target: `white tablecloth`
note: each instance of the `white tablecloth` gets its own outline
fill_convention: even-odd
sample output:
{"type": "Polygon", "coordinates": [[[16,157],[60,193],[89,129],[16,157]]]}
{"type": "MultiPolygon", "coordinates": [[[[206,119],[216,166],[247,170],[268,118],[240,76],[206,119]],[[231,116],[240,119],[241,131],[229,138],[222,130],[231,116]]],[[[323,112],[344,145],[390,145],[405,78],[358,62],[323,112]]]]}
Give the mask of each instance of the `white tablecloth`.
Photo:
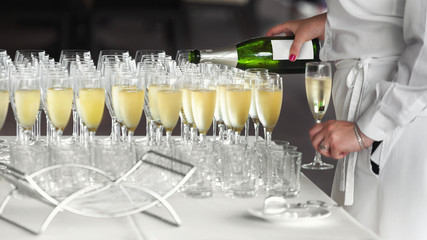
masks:
{"type": "MultiPolygon", "coordinates": [[[[108,219],[90,218],[64,212],[57,215],[44,233],[40,236],[36,236],[4,221],[0,220],[0,235],[2,240],[48,239],[75,240],[95,239],[110,240],[144,239],[155,240],[167,240],[171,239],[182,240],[234,240],[267,239],[271,240],[280,239],[341,239],[379,239],[376,235],[362,226],[340,207],[332,207],[330,216],[323,218],[300,221],[270,222],[255,218],[247,212],[247,208],[254,208],[262,206],[264,194],[260,193],[256,198],[241,199],[237,198],[233,199],[227,198],[219,190],[214,197],[205,199],[194,199],[186,197],[183,193],[177,193],[168,199],[184,223],[179,227],[173,226],[145,214],[136,214],[130,217],[125,217],[108,219]]],[[[24,198],[7,207],[5,214],[28,224],[40,224],[50,209],[35,201],[24,198]]],[[[303,175],[300,196],[293,201],[320,200],[333,204],[334,202],[303,175]]],[[[8,186],[4,180],[0,180],[0,198],[7,192],[8,186]]],[[[167,218],[168,216],[162,207],[155,207],[149,212],[156,212],[167,218]]]]}

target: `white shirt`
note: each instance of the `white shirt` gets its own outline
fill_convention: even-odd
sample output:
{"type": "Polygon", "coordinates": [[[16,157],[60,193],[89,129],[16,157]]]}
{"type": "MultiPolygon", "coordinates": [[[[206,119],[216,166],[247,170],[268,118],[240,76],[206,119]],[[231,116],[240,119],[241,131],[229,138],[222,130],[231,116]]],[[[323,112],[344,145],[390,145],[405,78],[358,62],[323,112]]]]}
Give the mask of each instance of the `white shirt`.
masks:
{"type": "Polygon", "coordinates": [[[325,44],[321,51],[321,58],[325,60],[360,59],[369,57],[380,58],[401,55],[398,64],[398,70],[393,79],[382,79],[376,87],[376,104],[372,104],[357,121],[362,132],[372,139],[381,140],[394,129],[399,126],[403,126],[412,120],[426,109],[427,103],[427,67],[426,24],[427,2],[423,0],[332,0],[328,2],[328,25],[325,34],[325,44]]]}
{"type": "Polygon", "coordinates": [[[372,156],[371,149],[350,154],[344,159],[338,160],[332,195],[337,202],[346,205],[346,209],[363,224],[369,227],[385,239],[427,239],[427,229],[424,225],[427,221],[427,86],[427,47],[425,43],[427,36],[427,0],[329,0],[324,45],[321,51],[321,59],[325,61],[336,61],[337,70],[333,80],[333,100],[338,120],[356,121],[363,133],[372,139],[383,142],[372,156]],[[379,176],[372,173],[369,160],[375,161],[380,167],[379,176]]]}

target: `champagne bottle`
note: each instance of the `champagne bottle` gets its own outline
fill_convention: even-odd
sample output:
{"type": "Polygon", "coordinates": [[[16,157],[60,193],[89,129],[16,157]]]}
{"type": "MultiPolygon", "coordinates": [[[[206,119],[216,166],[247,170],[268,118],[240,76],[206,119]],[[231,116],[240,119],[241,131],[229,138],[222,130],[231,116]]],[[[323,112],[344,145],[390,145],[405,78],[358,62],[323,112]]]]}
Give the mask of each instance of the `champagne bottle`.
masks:
{"type": "Polygon", "coordinates": [[[303,44],[301,51],[295,62],[291,62],[289,59],[289,50],[294,38],[293,36],[275,36],[273,37],[263,37],[253,38],[239,43],[234,46],[226,48],[213,50],[209,49],[203,50],[194,50],[189,53],[189,62],[193,63],[208,62],[227,65],[242,69],[255,68],[267,68],[269,71],[279,73],[304,73],[306,62],[319,61],[320,44],[318,39],[314,39],[303,44]]]}

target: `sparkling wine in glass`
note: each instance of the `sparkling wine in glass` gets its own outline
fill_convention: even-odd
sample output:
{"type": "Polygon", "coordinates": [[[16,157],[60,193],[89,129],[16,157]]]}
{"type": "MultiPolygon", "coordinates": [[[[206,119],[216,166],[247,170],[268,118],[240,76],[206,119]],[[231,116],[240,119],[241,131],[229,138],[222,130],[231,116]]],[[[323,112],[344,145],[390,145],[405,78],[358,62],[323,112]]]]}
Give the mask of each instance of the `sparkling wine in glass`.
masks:
{"type": "Polygon", "coordinates": [[[282,105],[283,93],[283,81],[279,74],[275,73],[268,73],[258,82],[256,91],[255,92],[255,98],[257,111],[259,119],[262,124],[264,128],[264,132],[267,146],[271,143],[272,134],[273,130],[277,123],[280,115],[282,105]]]}
{"type": "Polygon", "coordinates": [[[210,77],[201,75],[198,79],[199,80],[196,87],[191,91],[191,102],[192,110],[194,121],[196,127],[199,132],[200,143],[203,145],[206,143],[206,135],[212,124],[213,119],[215,111],[216,101],[216,91],[214,83],[210,77]]]}
{"type": "Polygon", "coordinates": [[[85,126],[89,132],[89,139],[85,139],[85,143],[94,141],[94,137],[97,130],[101,122],[104,110],[105,102],[105,90],[102,84],[100,73],[96,71],[89,71],[82,74],[79,79],[77,85],[78,87],[74,89],[77,110],[85,126]]]}
{"type": "Polygon", "coordinates": [[[234,144],[240,144],[240,136],[241,132],[245,126],[247,119],[248,119],[251,102],[252,94],[252,90],[249,84],[246,84],[244,74],[235,74],[232,84],[227,85],[226,89],[226,93],[228,113],[230,123],[234,132],[234,144]]]}
{"type": "Polygon", "coordinates": [[[252,93],[251,104],[249,114],[254,124],[255,142],[258,141],[259,131],[259,120],[258,113],[256,107],[255,95],[257,83],[261,80],[261,76],[264,76],[268,74],[268,69],[264,68],[250,68],[245,70],[245,77],[247,78],[250,85],[252,89],[252,93]]]}
{"type": "Polygon", "coordinates": [[[12,77],[10,79],[11,98],[12,108],[14,110],[15,118],[20,128],[23,132],[23,136],[19,141],[23,144],[31,144],[34,139],[33,131],[33,127],[38,115],[41,100],[40,79],[36,69],[32,66],[22,66],[22,68],[11,70],[12,77]]]}
{"type": "MultiPolygon", "coordinates": [[[[315,120],[317,124],[320,123],[322,118],[326,112],[329,104],[331,93],[332,81],[331,64],[327,62],[312,62],[306,64],[305,80],[306,92],[309,107],[315,120]]],[[[316,150],[315,156],[313,162],[307,164],[303,164],[302,168],[306,169],[317,170],[324,170],[333,168],[333,165],[325,163],[322,161],[320,153],[316,150]]]]}
{"type": "Polygon", "coordinates": [[[42,101],[49,121],[52,125],[54,130],[54,136],[53,140],[60,145],[63,132],[69,121],[73,104],[73,92],[71,79],[68,74],[65,68],[60,65],[55,65],[55,67],[46,71],[44,75],[45,80],[42,89],[42,101]]]}
{"type": "Polygon", "coordinates": [[[157,90],[157,108],[159,115],[160,120],[166,132],[166,148],[170,149],[171,145],[171,140],[172,132],[177,124],[182,106],[182,86],[180,81],[178,77],[172,74],[165,74],[166,85],[163,87],[157,90]]]}
{"type": "Polygon", "coordinates": [[[134,132],[138,125],[142,116],[144,104],[145,96],[145,85],[144,78],[132,73],[122,73],[120,77],[121,79],[121,84],[116,86],[118,102],[116,112],[120,117],[124,125],[128,131],[128,144],[131,145],[134,132]]]}

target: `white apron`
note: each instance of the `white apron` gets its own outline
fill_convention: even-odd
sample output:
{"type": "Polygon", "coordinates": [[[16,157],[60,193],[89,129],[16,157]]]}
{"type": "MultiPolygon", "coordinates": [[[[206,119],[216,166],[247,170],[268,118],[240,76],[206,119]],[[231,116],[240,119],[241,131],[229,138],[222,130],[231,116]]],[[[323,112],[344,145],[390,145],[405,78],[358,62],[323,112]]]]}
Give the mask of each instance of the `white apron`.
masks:
{"type": "Polygon", "coordinates": [[[330,0],[328,4],[328,18],[325,35],[325,43],[321,53],[322,60],[335,60],[337,69],[333,81],[333,99],[337,119],[357,122],[362,132],[373,139],[383,142],[371,157],[371,149],[350,154],[344,159],[338,161],[333,187],[332,196],[339,204],[345,205],[346,210],[362,223],[376,232],[384,239],[427,239],[427,191],[427,51],[425,46],[408,40],[425,38],[427,0],[379,0],[375,1],[359,0],[330,0]],[[370,163],[371,159],[377,163],[380,169],[379,175],[373,174],[370,163]]]}

